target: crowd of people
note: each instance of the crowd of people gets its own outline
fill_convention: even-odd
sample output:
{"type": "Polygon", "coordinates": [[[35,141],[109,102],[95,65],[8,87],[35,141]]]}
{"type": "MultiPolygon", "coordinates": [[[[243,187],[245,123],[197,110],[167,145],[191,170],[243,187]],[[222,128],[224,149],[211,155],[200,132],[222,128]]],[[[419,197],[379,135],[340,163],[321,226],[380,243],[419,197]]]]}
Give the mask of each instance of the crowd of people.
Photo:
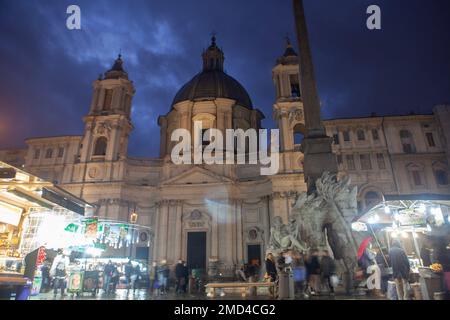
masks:
{"type": "Polygon", "coordinates": [[[276,261],[272,253],[268,253],[265,263],[266,271],[265,278],[269,281],[277,283],[279,279],[279,274],[286,268],[291,268],[293,275],[295,292],[296,296],[302,295],[306,298],[312,296],[326,293],[334,295],[334,290],[337,278],[336,273],[336,266],[334,260],[326,249],[321,252],[315,248],[307,254],[289,251],[283,252],[276,261]]]}

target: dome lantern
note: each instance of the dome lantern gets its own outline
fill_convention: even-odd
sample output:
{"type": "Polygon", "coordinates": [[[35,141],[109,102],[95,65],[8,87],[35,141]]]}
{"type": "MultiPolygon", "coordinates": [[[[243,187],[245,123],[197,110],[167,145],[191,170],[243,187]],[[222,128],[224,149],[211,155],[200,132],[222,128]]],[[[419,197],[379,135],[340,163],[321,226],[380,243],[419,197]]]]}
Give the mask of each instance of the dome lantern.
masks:
{"type": "Polygon", "coordinates": [[[121,54],[119,54],[112,67],[112,68],[105,73],[105,79],[116,79],[123,78],[128,79],[128,75],[126,71],[123,68],[123,62],[121,54]]]}
{"type": "Polygon", "coordinates": [[[216,44],[216,38],[214,34],[211,39],[211,44],[208,48],[208,49],[204,51],[202,55],[203,61],[203,69],[204,71],[209,70],[219,70],[223,71],[224,56],[223,52],[216,44]]]}

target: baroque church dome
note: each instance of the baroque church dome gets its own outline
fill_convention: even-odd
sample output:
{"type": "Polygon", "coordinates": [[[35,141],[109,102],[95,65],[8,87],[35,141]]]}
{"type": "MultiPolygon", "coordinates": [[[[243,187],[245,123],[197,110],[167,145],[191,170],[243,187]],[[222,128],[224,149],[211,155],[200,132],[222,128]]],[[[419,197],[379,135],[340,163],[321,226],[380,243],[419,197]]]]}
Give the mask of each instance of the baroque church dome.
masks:
{"type": "Polygon", "coordinates": [[[183,101],[194,101],[209,100],[219,98],[226,98],[236,100],[236,103],[249,109],[254,109],[248,93],[240,83],[232,77],[226,74],[223,70],[224,56],[223,52],[216,44],[216,38],[212,37],[212,42],[208,49],[202,53],[203,63],[203,70],[196,75],[179,90],[173,101],[172,106],[183,101]]]}

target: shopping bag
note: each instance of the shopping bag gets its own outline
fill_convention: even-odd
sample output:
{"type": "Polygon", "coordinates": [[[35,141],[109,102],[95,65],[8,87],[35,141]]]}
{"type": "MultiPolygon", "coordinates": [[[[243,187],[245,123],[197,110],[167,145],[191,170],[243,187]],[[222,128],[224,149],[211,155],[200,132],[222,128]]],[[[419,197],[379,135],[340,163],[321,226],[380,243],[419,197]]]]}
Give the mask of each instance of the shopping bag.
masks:
{"type": "Polygon", "coordinates": [[[153,285],[154,289],[159,289],[160,287],[160,282],[157,280],[155,280],[153,285]]]}
{"type": "Polygon", "coordinates": [[[396,286],[395,282],[391,281],[388,282],[387,298],[390,300],[398,300],[397,292],[396,290],[396,286]]]}
{"type": "Polygon", "coordinates": [[[295,282],[300,282],[305,280],[306,276],[305,268],[298,267],[293,269],[293,277],[295,282]]]}
{"type": "Polygon", "coordinates": [[[339,279],[337,275],[332,275],[330,279],[330,281],[333,287],[337,287],[339,284],[339,279]]]}

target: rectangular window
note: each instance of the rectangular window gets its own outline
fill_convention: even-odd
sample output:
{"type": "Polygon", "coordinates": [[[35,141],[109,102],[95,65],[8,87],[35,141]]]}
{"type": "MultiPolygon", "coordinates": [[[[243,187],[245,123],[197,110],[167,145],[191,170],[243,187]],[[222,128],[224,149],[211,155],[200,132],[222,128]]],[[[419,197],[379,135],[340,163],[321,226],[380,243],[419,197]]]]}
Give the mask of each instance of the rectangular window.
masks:
{"type": "Polygon", "coordinates": [[[353,155],[346,155],[346,158],[348,170],[355,170],[355,166],[354,157],[353,155]]]}
{"type": "Polygon", "coordinates": [[[300,89],[298,76],[295,74],[291,74],[289,77],[291,89],[291,96],[294,97],[300,97],[300,89]]]}
{"type": "Polygon", "coordinates": [[[343,160],[342,155],[337,155],[337,160],[338,164],[342,164],[343,162],[343,160]]]}
{"type": "Polygon", "coordinates": [[[53,153],[53,149],[47,149],[46,152],[45,158],[48,158],[46,159],[52,158],[53,153]]]}
{"type": "Polygon", "coordinates": [[[111,89],[107,89],[105,92],[105,96],[103,110],[110,110],[111,108],[112,100],[113,90],[111,89]]]}
{"type": "Polygon", "coordinates": [[[61,147],[59,148],[58,149],[58,158],[62,158],[64,154],[64,149],[65,148],[61,147]]]}
{"type": "Polygon", "coordinates": [[[358,141],[364,141],[365,139],[365,132],[362,130],[358,130],[357,133],[357,137],[358,141]]]}
{"type": "Polygon", "coordinates": [[[338,134],[334,134],[333,136],[333,140],[334,144],[339,145],[339,136],[338,134]]]}
{"type": "Polygon", "coordinates": [[[350,141],[350,136],[349,131],[343,131],[343,137],[345,142],[346,140],[346,142],[350,141]]]}
{"type": "Polygon", "coordinates": [[[386,163],[385,165],[384,155],[382,153],[378,153],[377,156],[377,161],[379,170],[380,169],[386,169],[386,163]]]}
{"type": "Polygon", "coordinates": [[[425,134],[427,135],[426,136],[428,144],[431,147],[435,147],[436,145],[434,140],[433,133],[429,132],[425,134]]]}
{"type": "Polygon", "coordinates": [[[372,168],[371,162],[370,159],[370,155],[368,154],[361,154],[360,157],[361,166],[362,170],[371,170],[372,168]]]}
{"type": "Polygon", "coordinates": [[[415,151],[412,145],[407,143],[404,143],[403,145],[403,149],[404,153],[411,154],[411,153],[415,153],[415,151]]]}
{"type": "Polygon", "coordinates": [[[377,129],[372,129],[372,136],[374,141],[375,141],[379,140],[379,136],[378,131],[377,129]]]}
{"type": "Polygon", "coordinates": [[[419,171],[412,171],[412,175],[414,183],[416,186],[420,186],[422,185],[421,176],[419,171]]]}
{"type": "Polygon", "coordinates": [[[34,153],[34,159],[39,159],[40,157],[40,149],[36,149],[34,153]]]}

